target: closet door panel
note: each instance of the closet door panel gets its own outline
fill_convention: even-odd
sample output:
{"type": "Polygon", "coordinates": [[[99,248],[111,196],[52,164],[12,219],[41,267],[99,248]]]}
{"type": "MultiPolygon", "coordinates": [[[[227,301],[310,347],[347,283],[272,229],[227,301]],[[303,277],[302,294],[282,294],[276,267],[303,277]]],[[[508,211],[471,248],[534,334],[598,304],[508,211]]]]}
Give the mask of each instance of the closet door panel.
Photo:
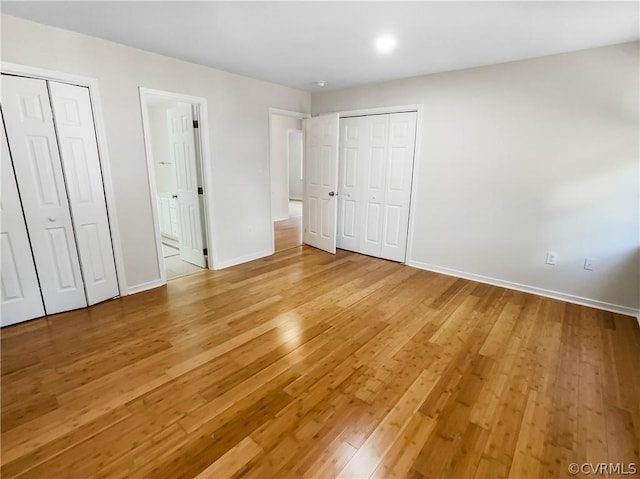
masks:
{"type": "Polygon", "coordinates": [[[389,120],[388,115],[377,115],[362,118],[367,118],[367,140],[363,146],[365,155],[363,190],[365,218],[363,224],[363,230],[361,236],[360,249],[362,253],[374,256],[380,256],[382,241],[382,228],[385,194],[385,175],[387,159],[388,139],[388,130],[389,120]]]}
{"type": "Polygon", "coordinates": [[[393,114],[389,115],[389,145],[385,175],[385,197],[383,214],[381,256],[383,258],[401,262],[405,259],[411,189],[415,148],[416,122],[417,115],[415,112],[393,114]]]}
{"type": "Polygon", "coordinates": [[[1,306],[0,325],[5,326],[45,315],[44,307],[30,245],[12,164],[4,127],[4,123],[0,116],[1,160],[1,183],[0,218],[1,282],[1,306]]]}
{"type": "Polygon", "coordinates": [[[361,204],[361,195],[363,168],[362,150],[359,145],[366,136],[366,129],[359,118],[340,119],[340,131],[339,185],[338,208],[337,248],[339,248],[356,252],[360,252],[360,239],[362,219],[361,204]]]}
{"type": "Polygon", "coordinates": [[[112,298],[119,293],[108,218],[89,93],[88,88],[49,81],[49,88],[53,109],[54,119],[66,181],[75,234],[77,239],[79,258],[82,270],[88,303],[90,305],[112,298]]]}
{"type": "Polygon", "coordinates": [[[18,186],[20,190],[26,221],[47,315],[87,306],[69,208],[49,101],[46,82],[42,80],[2,75],[2,107],[18,186]]]}

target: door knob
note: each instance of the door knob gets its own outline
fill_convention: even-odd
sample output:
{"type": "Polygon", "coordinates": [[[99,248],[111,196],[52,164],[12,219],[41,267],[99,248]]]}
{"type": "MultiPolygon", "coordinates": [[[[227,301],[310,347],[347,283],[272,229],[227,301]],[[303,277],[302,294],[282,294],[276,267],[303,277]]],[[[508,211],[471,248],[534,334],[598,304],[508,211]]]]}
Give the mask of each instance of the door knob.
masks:
{"type": "Polygon", "coordinates": [[[51,216],[52,217],[50,217],[47,219],[51,222],[55,222],[56,221],[56,217],[51,216]]]}
{"type": "Polygon", "coordinates": [[[171,196],[173,197],[172,198],[176,199],[179,197],[177,196],[179,195],[175,194],[171,196]]]}
{"type": "Polygon", "coordinates": [[[338,196],[339,193],[337,192],[331,192],[333,191],[329,192],[329,196],[333,197],[334,196],[338,196]]]}

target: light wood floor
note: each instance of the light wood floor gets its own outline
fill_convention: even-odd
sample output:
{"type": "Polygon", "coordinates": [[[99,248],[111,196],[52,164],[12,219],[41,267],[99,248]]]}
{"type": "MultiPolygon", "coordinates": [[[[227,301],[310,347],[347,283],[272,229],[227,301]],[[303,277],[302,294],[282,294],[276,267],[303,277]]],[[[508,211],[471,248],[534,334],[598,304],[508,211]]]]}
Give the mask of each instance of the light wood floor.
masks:
{"type": "Polygon", "coordinates": [[[216,272],[207,271],[174,280],[165,287],[2,330],[2,477],[60,478],[65,477],[242,478],[511,478],[566,477],[569,463],[640,463],[640,333],[636,319],[432,273],[343,251],[334,256],[306,247],[297,247],[265,259],[216,272]]]}

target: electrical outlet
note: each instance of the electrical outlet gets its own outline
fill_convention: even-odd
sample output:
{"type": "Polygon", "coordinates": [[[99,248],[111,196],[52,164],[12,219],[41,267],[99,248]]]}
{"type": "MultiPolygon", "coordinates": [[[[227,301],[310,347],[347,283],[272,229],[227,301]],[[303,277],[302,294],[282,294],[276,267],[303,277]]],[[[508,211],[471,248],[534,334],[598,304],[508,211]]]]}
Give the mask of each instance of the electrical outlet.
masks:
{"type": "Polygon", "coordinates": [[[591,271],[593,271],[594,270],[595,260],[596,259],[590,258],[586,258],[584,264],[584,270],[591,271]]]}
{"type": "Polygon", "coordinates": [[[549,265],[553,265],[555,266],[557,261],[557,257],[558,257],[557,253],[548,251],[547,254],[545,263],[549,265]]]}

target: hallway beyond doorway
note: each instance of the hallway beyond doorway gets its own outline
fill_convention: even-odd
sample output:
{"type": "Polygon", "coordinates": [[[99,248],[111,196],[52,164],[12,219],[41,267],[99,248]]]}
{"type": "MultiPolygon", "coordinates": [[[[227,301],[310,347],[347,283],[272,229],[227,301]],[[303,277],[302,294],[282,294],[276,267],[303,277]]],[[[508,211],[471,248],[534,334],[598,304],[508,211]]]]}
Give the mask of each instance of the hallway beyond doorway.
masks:
{"type": "Polygon", "coordinates": [[[275,252],[276,252],[302,245],[302,201],[289,200],[289,219],[274,222],[275,240],[275,252]]]}

